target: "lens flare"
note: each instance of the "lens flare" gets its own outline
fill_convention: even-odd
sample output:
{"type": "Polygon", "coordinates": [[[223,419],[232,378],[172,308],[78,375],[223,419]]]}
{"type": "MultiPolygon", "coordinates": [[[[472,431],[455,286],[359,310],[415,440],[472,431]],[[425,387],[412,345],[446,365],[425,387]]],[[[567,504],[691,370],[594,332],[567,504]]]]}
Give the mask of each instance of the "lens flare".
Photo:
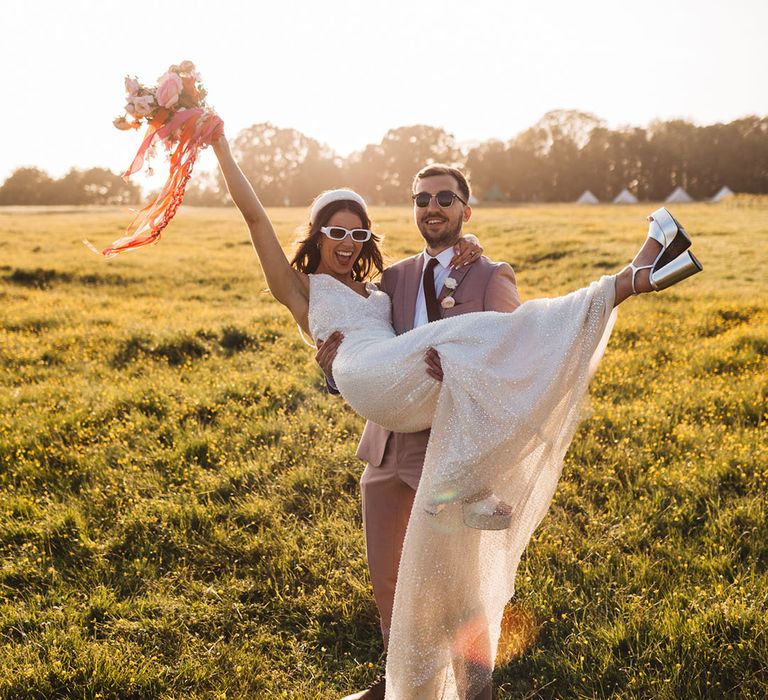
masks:
{"type": "Polygon", "coordinates": [[[496,665],[501,666],[520,656],[535,643],[541,628],[533,612],[526,609],[516,602],[510,602],[505,608],[501,624],[501,628],[496,658],[496,665]]]}
{"type": "Polygon", "coordinates": [[[470,664],[492,671],[493,666],[490,655],[490,644],[487,631],[487,621],[484,615],[479,614],[470,618],[455,631],[452,649],[455,656],[462,658],[470,664]]]}
{"type": "Polygon", "coordinates": [[[458,493],[457,489],[453,488],[449,488],[444,490],[437,493],[433,498],[434,502],[438,504],[447,504],[455,502],[458,498],[458,493]]]}

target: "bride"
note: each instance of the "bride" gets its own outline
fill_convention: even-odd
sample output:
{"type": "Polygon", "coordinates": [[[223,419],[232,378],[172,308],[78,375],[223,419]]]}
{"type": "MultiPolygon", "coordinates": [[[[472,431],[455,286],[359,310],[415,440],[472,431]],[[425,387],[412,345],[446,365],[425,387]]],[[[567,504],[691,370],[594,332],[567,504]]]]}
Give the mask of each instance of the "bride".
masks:
{"type": "Polygon", "coordinates": [[[267,214],[231,154],[222,132],[212,144],[231,196],[243,216],[272,294],[290,310],[300,327],[318,343],[337,330],[345,335],[333,365],[333,377],[344,399],[363,417],[399,433],[432,429],[402,555],[387,658],[387,699],[471,698],[490,681],[504,606],[513,595],[516,569],[525,546],[549,507],[561,471],[563,458],[577,426],[581,400],[605,348],[615,317],[614,308],[634,294],[666,288],[702,269],[688,249],[691,240],[670,213],[661,208],[651,216],[648,237],[631,264],[615,275],[604,277],[564,297],[528,301],[512,313],[470,313],[430,323],[398,336],[390,325],[390,297],[366,281],[382,271],[382,259],[363,198],[348,189],[320,194],[310,210],[308,232],[291,262],[283,252],[267,214]],[[422,357],[431,346],[440,353],[444,381],[435,381],[423,370],[422,357]]]}

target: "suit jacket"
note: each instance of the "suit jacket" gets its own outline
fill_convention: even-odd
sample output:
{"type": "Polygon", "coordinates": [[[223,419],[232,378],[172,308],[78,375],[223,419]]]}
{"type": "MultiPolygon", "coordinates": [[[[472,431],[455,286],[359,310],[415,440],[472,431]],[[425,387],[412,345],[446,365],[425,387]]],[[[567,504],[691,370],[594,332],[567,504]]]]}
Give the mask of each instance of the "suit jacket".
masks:
{"type": "MultiPolygon", "coordinates": [[[[506,263],[496,263],[483,256],[480,260],[451,272],[449,276],[458,282],[453,295],[456,304],[450,309],[439,308],[444,318],[470,312],[485,311],[511,312],[521,304],[513,269],[506,263]]],[[[418,433],[393,433],[370,421],[366,425],[355,455],[376,467],[380,465],[388,442],[393,441],[398,469],[407,483],[416,489],[420,475],[430,431],[426,430],[418,433]]],[[[385,270],[382,277],[381,289],[389,295],[392,301],[392,322],[396,333],[400,334],[412,329],[424,255],[420,254],[400,261],[385,270]]],[[[440,302],[449,290],[444,286],[437,297],[440,302]]]]}

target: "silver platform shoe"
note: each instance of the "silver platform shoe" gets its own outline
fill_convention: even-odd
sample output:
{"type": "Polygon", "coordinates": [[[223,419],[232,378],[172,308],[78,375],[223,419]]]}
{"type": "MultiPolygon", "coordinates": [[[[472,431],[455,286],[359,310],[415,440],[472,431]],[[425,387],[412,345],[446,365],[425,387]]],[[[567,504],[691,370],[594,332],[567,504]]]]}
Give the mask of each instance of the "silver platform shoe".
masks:
{"type": "Polygon", "coordinates": [[[429,502],[423,509],[430,515],[437,516],[449,505],[453,503],[460,503],[462,511],[462,518],[465,526],[481,530],[504,530],[510,527],[512,520],[513,510],[511,506],[493,494],[488,495],[484,492],[476,495],[475,497],[463,499],[456,497],[436,499],[429,502]]]}
{"type": "Polygon", "coordinates": [[[701,271],[703,267],[696,257],[688,249],[691,245],[690,238],[682,226],[667,209],[662,207],[651,214],[648,218],[649,224],[648,237],[657,241],[663,247],[653,264],[637,266],[633,263],[629,264],[632,274],[632,286],[633,294],[638,295],[635,284],[636,275],[640,270],[651,269],[650,280],[651,287],[657,291],[667,288],[701,271]]]}

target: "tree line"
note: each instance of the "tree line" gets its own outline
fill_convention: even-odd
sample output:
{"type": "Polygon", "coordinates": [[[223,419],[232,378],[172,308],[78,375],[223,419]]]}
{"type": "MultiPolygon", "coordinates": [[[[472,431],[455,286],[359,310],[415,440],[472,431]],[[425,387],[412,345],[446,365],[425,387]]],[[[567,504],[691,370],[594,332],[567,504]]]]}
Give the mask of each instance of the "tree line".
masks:
{"type": "Polygon", "coordinates": [[[137,184],[125,182],[122,177],[104,168],[93,168],[82,170],[73,168],[61,178],[55,179],[51,177],[44,171],[35,167],[23,167],[15,170],[5,181],[0,190],[0,205],[119,205],[136,203],[141,200],[141,189],[137,184]]]}
{"type": "MultiPolygon", "coordinates": [[[[346,185],[356,189],[374,204],[407,204],[413,174],[426,163],[439,161],[456,165],[470,173],[474,194],[481,201],[538,202],[573,201],[588,188],[602,201],[610,200],[625,187],[642,200],[662,201],[679,185],[697,200],[711,197],[723,184],[738,192],[768,194],[768,117],[748,116],[728,123],[699,126],[684,120],[656,121],[646,128],[632,127],[609,130],[596,116],[573,110],[549,111],[538,123],[508,141],[490,140],[463,150],[451,134],[440,128],[424,125],[405,126],[389,130],[381,141],[343,158],[327,146],[298,131],[263,122],[239,131],[232,142],[232,151],[265,205],[307,205],[320,190],[346,185]]],[[[56,181],[37,168],[19,168],[0,186],[0,204],[121,204],[140,200],[138,188],[104,169],[74,170],[56,181]]],[[[186,204],[218,206],[227,202],[226,188],[219,173],[198,173],[187,188],[186,204]]]]}

